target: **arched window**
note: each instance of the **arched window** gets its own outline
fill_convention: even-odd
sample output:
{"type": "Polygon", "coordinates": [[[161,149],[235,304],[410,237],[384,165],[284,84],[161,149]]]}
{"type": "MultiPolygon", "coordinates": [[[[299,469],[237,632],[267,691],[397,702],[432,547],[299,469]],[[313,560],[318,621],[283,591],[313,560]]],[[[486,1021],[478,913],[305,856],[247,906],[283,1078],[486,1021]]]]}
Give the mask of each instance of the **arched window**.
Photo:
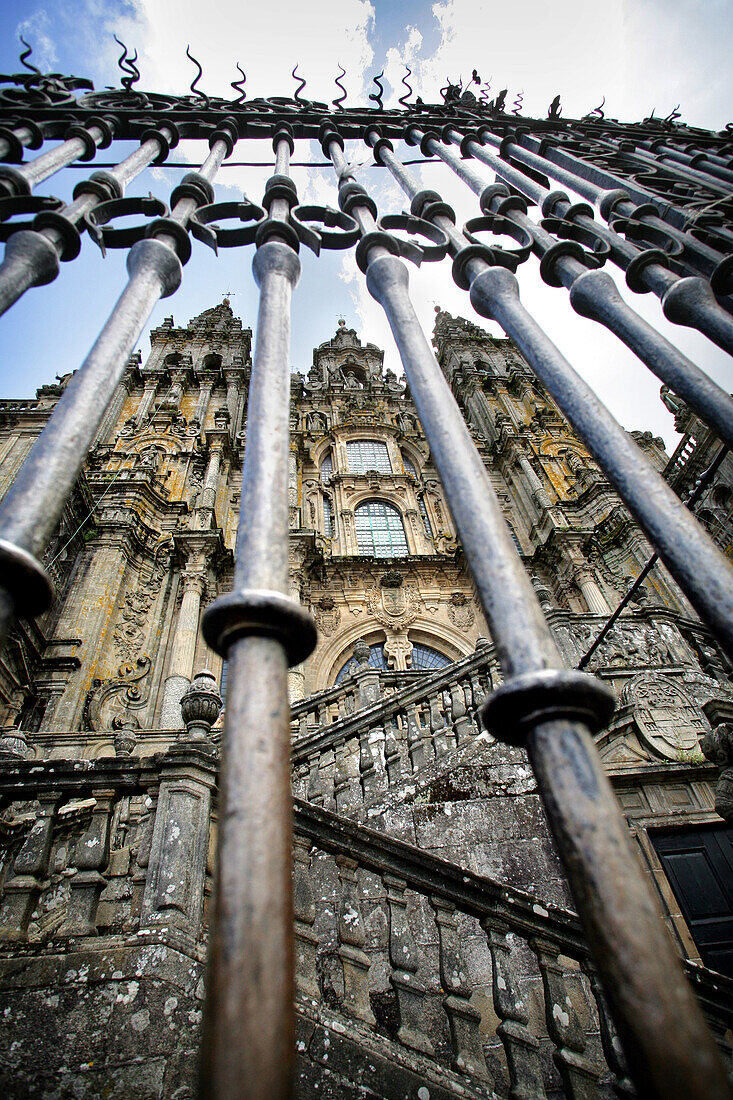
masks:
{"type": "Polygon", "coordinates": [[[324,531],[324,535],[329,538],[333,538],[333,508],[330,498],[324,494],[323,499],[324,531]]]}
{"type": "Polygon", "coordinates": [[[451,664],[451,660],[443,654],[429,646],[419,643],[413,643],[411,664],[410,665],[411,670],[416,670],[423,671],[440,669],[451,664]]]}
{"type": "Polygon", "coordinates": [[[375,440],[358,440],[347,442],[347,452],[349,471],[354,474],[364,473],[370,470],[374,470],[378,472],[392,474],[392,468],[386,443],[375,440]]]}
{"type": "Polygon", "coordinates": [[[321,462],[320,473],[322,483],[328,485],[333,473],[333,464],[331,451],[328,451],[321,462]]]}
{"type": "Polygon", "coordinates": [[[379,558],[386,558],[407,556],[408,549],[405,531],[401,515],[397,508],[383,501],[371,500],[363,503],[355,509],[355,526],[359,554],[372,555],[379,558]]]}
{"type": "Polygon", "coordinates": [[[402,460],[405,473],[414,477],[417,478],[417,472],[413,463],[409,457],[402,451],[402,460]]]}
{"type": "MultiPolygon", "coordinates": [[[[370,653],[368,666],[382,670],[386,670],[388,666],[384,652],[384,643],[377,643],[370,646],[370,653]]],[[[347,660],[338,673],[333,683],[337,684],[352,673],[359,664],[353,656],[347,660]]]]}
{"type": "Polygon", "coordinates": [[[432,539],[434,535],[426,503],[423,494],[418,495],[418,502],[425,532],[428,538],[432,539]]]}

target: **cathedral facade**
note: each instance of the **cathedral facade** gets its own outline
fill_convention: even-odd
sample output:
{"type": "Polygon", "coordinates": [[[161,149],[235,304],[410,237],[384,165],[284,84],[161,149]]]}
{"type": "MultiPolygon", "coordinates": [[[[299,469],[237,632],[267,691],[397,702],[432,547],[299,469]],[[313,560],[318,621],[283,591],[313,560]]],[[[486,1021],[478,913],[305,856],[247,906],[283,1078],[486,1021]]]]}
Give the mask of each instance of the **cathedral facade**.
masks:
{"type": "MultiPolygon", "coordinates": [[[[625,1073],[525,756],[482,732],[475,708],[501,678],[499,663],[409,390],[383,363],[383,352],[342,323],[290,380],[290,594],[313,612],[320,635],[314,654],[290,673],[296,827],[294,866],[298,1000],[299,1096],[605,1096],[624,1087],[625,1073]]],[[[1,841],[0,994],[7,1024],[2,1082],[7,1096],[193,1096],[216,819],[216,764],[227,669],[200,636],[202,608],[232,586],[252,338],[225,300],[179,328],[171,317],[151,333],[151,352],[131,359],[44,563],[58,590],[53,610],[20,625],[0,664],[1,841]]],[[[733,691],[726,659],[665,570],[657,565],[587,665],[615,690],[619,707],[597,743],[669,928],[724,1049],[733,1001],[733,857],[725,767],[732,760],[733,691]],[[704,879],[703,902],[689,883],[704,879]]],[[[438,310],[433,334],[436,354],[492,479],[515,543],[568,666],[576,667],[653,552],[641,531],[511,341],[438,310]]],[[[63,378],[30,400],[0,402],[1,492],[7,489],[68,380],[63,378]]],[[[650,432],[632,433],[649,458],[682,492],[710,461],[715,442],[681,405],[674,406],[684,440],[671,460],[650,432]]],[[[731,479],[723,468],[700,513],[720,543],[730,550],[731,479]]]]}

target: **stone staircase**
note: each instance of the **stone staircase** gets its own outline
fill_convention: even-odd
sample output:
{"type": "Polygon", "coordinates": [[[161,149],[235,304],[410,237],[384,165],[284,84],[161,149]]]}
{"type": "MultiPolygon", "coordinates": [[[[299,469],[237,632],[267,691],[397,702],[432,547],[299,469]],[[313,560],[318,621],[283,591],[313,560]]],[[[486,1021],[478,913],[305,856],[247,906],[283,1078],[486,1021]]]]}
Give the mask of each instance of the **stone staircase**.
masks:
{"type": "MultiPolygon", "coordinates": [[[[634,1095],[577,917],[567,906],[560,873],[536,879],[543,827],[532,776],[521,754],[494,743],[479,727],[474,709],[498,678],[493,650],[483,649],[434,675],[391,677],[386,684],[375,669],[358,668],[351,680],[294,706],[293,783],[295,798],[294,890],[297,1006],[297,1097],[370,1098],[585,1098],[634,1095]],[[545,894],[508,884],[523,881],[518,851],[534,853],[524,876],[527,886],[546,881],[545,894]],[[485,852],[487,839],[496,840],[499,874],[493,873],[485,852]]],[[[146,757],[6,762],[0,770],[0,1020],[0,1088],[7,1097],[95,1096],[184,1097],[194,1096],[216,820],[216,752],[181,738],[165,751],[146,757]]],[[[725,1053],[733,1019],[733,981],[688,963],[688,974],[725,1053]]]]}

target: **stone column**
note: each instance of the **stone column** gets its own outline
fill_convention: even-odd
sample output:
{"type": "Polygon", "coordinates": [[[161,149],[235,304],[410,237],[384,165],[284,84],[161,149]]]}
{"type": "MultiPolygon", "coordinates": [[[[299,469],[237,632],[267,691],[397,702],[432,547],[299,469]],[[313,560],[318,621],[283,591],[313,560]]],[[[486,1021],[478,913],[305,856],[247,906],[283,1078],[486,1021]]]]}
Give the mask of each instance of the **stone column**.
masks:
{"type": "Polygon", "coordinates": [[[581,568],[575,572],[575,578],[580,588],[589,610],[592,614],[606,615],[610,614],[610,608],[598,584],[589,568],[581,568]]]}
{"type": "Polygon", "coordinates": [[[540,479],[530,463],[526,455],[519,453],[518,460],[521,469],[524,474],[533,499],[541,511],[549,508],[552,506],[550,498],[540,479]]]}
{"type": "Polygon", "coordinates": [[[174,633],[174,642],[170,663],[170,672],[165,681],[164,696],[160,722],[161,729],[178,729],[182,727],[181,699],[191,681],[199,626],[201,602],[205,586],[205,576],[203,570],[188,568],[181,572],[182,598],[174,633]]]}
{"type": "Polygon", "coordinates": [[[94,445],[109,441],[114,429],[119,421],[122,410],[132,388],[132,377],[128,374],[121,380],[116,389],[114,395],[95,438],[94,445]]]}
{"type": "Polygon", "coordinates": [[[208,407],[213,386],[213,381],[209,379],[202,379],[200,383],[200,389],[199,398],[193,416],[193,420],[197,423],[199,427],[203,427],[208,407]]]}
{"type": "Polygon", "coordinates": [[[139,405],[134,418],[136,426],[139,427],[143,424],[157,392],[159,381],[157,377],[147,377],[144,383],[144,391],[139,405]]]}
{"type": "Polygon", "coordinates": [[[201,507],[213,512],[215,507],[223,446],[223,439],[215,438],[210,441],[210,449],[209,458],[205,474],[201,499],[201,507]]]}

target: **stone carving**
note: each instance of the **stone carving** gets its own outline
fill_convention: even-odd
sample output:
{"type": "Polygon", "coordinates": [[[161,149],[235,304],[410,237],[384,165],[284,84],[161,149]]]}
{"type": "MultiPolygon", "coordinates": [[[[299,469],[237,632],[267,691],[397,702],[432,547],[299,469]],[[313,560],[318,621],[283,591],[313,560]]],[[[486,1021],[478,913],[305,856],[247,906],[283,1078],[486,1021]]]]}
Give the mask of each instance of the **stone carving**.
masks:
{"type": "Polygon", "coordinates": [[[120,613],[120,617],[113,634],[113,644],[116,652],[124,661],[131,661],[135,653],[139,652],[144,640],[144,632],[148,614],[168,570],[170,549],[167,543],[162,543],[156,551],[149,576],[145,579],[141,576],[139,584],[126,593],[120,613]]]}
{"type": "Polygon", "coordinates": [[[642,741],[659,755],[672,760],[682,761],[699,752],[698,739],[710,731],[707,719],[688,694],[672,678],[659,674],[645,673],[635,677],[625,685],[621,695],[621,703],[634,707],[634,716],[642,741]]]}
{"type": "MultiPolygon", "coordinates": [[[[637,623],[619,623],[610,630],[600,647],[596,651],[589,665],[590,668],[611,667],[659,666],[671,661],[668,645],[653,626],[637,623]]],[[[582,650],[585,651],[597,635],[597,631],[586,624],[578,624],[577,629],[582,650]]]]}
{"type": "Polygon", "coordinates": [[[325,636],[331,636],[335,631],[339,625],[341,616],[340,611],[332,597],[328,596],[323,596],[317,602],[313,610],[314,616],[319,629],[325,636]]]}
{"type": "Polygon", "coordinates": [[[704,756],[713,763],[719,765],[721,769],[716,788],[715,809],[719,816],[728,821],[733,822],[733,725],[729,723],[720,723],[711,731],[703,735],[700,739],[699,746],[704,756]]]}
{"type": "Polygon", "coordinates": [[[390,571],[382,575],[378,589],[372,577],[368,580],[365,589],[365,600],[368,612],[382,624],[398,631],[403,630],[415,620],[422,606],[422,602],[416,588],[411,584],[405,584],[403,576],[396,571],[390,571]]]}
{"type": "Polygon", "coordinates": [[[152,662],[148,656],[142,654],[134,663],[120,665],[116,676],[105,679],[95,678],[85,700],[83,712],[83,724],[85,729],[97,731],[114,728],[123,729],[122,717],[127,718],[129,712],[142,709],[147,704],[147,696],[143,696],[139,684],[151,672],[152,662]],[[115,728],[114,720],[117,716],[120,720],[115,728]]]}
{"type": "Polygon", "coordinates": [[[452,623],[460,629],[465,630],[469,629],[475,621],[475,617],[473,609],[465,594],[461,592],[454,592],[450,598],[448,606],[448,616],[452,623]]]}

